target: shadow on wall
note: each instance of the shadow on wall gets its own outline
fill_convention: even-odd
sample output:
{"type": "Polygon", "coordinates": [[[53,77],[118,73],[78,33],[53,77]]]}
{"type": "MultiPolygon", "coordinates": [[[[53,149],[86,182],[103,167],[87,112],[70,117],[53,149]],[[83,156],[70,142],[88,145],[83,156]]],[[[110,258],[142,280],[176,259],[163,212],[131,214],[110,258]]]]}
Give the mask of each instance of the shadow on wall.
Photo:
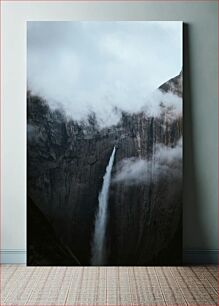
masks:
{"type": "Polygon", "coordinates": [[[195,157],[196,151],[194,141],[193,116],[194,109],[191,91],[191,83],[190,46],[189,25],[184,23],[183,26],[183,66],[183,103],[184,107],[183,112],[183,119],[184,129],[183,133],[184,137],[183,146],[183,217],[183,232],[184,262],[189,263],[189,258],[188,254],[189,250],[189,245],[195,245],[194,241],[195,237],[199,236],[199,241],[203,241],[207,239],[205,231],[202,225],[200,209],[199,205],[200,201],[199,196],[197,181],[196,161],[195,157]]]}

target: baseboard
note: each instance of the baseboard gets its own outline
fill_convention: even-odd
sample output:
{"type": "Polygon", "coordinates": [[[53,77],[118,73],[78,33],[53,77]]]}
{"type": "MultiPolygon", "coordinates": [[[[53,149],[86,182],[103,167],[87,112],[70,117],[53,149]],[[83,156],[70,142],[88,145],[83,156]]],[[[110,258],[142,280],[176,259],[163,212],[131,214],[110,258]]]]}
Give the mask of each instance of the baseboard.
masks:
{"type": "Polygon", "coordinates": [[[0,263],[3,264],[25,264],[26,262],[26,250],[10,249],[6,249],[8,250],[0,250],[0,263]]]}
{"type": "Polygon", "coordinates": [[[186,264],[218,264],[218,250],[184,250],[183,255],[183,263],[186,264]]]}
{"type": "MultiPolygon", "coordinates": [[[[201,264],[218,264],[218,250],[184,250],[183,255],[183,263],[186,264],[194,264],[192,265],[201,264]]],[[[0,250],[0,263],[3,264],[25,264],[26,262],[26,250],[15,250],[9,249],[11,250],[0,250]]]]}

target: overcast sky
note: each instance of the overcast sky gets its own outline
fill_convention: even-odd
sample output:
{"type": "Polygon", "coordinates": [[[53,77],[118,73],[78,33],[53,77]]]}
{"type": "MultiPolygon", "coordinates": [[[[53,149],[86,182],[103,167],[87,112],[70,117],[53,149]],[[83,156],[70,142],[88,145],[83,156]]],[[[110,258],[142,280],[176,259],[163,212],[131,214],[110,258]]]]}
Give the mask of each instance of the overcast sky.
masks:
{"type": "Polygon", "coordinates": [[[95,111],[103,121],[109,120],[113,106],[129,111],[138,111],[146,102],[146,97],[160,85],[169,79],[179,74],[182,67],[182,22],[135,22],[28,22],[28,40],[27,67],[28,87],[33,93],[45,97],[51,106],[59,104],[75,119],[83,119],[89,111],[95,111]]]}

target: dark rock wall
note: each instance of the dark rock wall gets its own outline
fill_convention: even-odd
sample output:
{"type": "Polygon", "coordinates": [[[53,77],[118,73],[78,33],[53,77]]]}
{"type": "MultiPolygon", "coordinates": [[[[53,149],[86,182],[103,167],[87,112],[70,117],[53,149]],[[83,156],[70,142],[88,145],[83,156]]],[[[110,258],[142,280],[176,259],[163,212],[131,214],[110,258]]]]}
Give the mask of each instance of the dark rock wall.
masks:
{"type": "MultiPolygon", "coordinates": [[[[151,176],[151,180],[148,184],[142,183],[132,186],[127,186],[123,183],[112,184],[109,203],[109,216],[108,246],[111,265],[133,265],[156,264],[160,252],[166,247],[169,242],[172,244],[168,247],[174,249],[171,241],[177,232],[179,243],[177,247],[179,251],[177,262],[180,262],[181,242],[181,237],[178,232],[178,228],[181,224],[182,194],[182,177],[168,177],[157,179],[156,184],[151,176]]],[[[147,120],[142,114],[138,114],[135,119],[132,115],[125,125],[125,130],[129,131],[128,135],[120,141],[116,155],[115,167],[123,159],[128,157],[135,156],[147,159],[152,159],[157,144],[162,143],[170,147],[175,146],[182,135],[182,120],[180,118],[170,124],[166,124],[166,129],[163,128],[164,122],[160,119],[148,118],[147,120]]]]}
{"type": "MultiPolygon", "coordinates": [[[[124,158],[135,157],[152,160],[157,144],[161,143],[173,148],[182,136],[182,117],[170,122],[165,119],[165,110],[159,118],[147,118],[143,112],[134,114],[122,113],[122,118],[118,124],[110,128],[99,129],[94,114],[90,116],[87,123],[83,122],[78,123],[66,117],[62,111],[52,111],[44,100],[28,92],[27,97],[28,126],[27,185],[28,198],[34,203],[46,218],[54,230],[58,238],[78,259],[82,265],[90,265],[91,244],[94,227],[95,215],[98,205],[98,195],[101,189],[105,170],[114,145],[118,146],[112,174],[116,173],[117,166],[124,158]]],[[[163,261],[169,264],[180,261],[181,243],[181,214],[182,204],[181,189],[182,185],[181,177],[160,179],[156,181],[151,177],[149,183],[130,186],[120,183],[113,183],[110,190],[107,235],[108,265],[131,265],[158,264],[163,261]]],[[[167,91],[172,90],[172,83],[177,87],[174,92],[181,96],[180,83],[179,78],[170,84],[161,89],[167,91]]],[[[34,244],[29,239],[28,244],[34,244]]],[[[76,264],[73,259],[72,265],[76,264]]]]}

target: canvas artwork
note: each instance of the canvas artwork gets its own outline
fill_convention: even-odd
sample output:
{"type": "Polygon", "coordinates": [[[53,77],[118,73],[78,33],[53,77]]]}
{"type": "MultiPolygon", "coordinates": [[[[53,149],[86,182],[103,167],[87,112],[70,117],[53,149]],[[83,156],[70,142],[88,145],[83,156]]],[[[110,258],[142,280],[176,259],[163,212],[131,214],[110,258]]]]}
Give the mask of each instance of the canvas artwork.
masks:
{"type": "Polygon", "coordinates": [[[181,263],[182,249],[182,138],[183,134],[182,91],[182,21],[142,21],[98,22],[94,21],[68,22],[27,22],[27,264],[37,266],[114,266],[177,265],[181,263]]]}

